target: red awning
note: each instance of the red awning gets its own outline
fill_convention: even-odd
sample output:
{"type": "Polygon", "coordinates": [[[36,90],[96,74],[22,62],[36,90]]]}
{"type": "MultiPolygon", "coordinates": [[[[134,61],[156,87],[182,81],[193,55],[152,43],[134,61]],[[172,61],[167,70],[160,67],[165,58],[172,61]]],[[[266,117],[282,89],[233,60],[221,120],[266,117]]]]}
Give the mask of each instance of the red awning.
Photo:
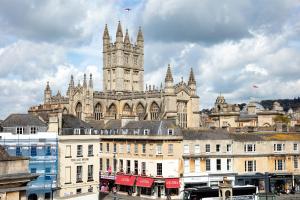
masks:
{"type": "Polygon", "coordinates": [[[133,186],[136,178],[135,176],[127,175],[117,175],[115,180],[115,184],[121,185],[132,186],[133,186]]]}
{"type": "Polygon", "coordinates": [[[174,188],[180,188],[180,185],[179,178],[166,178],[165,181],[166,188],[171,188],[169,189],[174,188]]]}
{"type": "Polygon", "coordinates": [[[145,187],[150,188],[152,185],[154,181],[154,180],[153,178],[145,177],[138,176],[137,178],[136,185],[136,186],[141,187],[145,187]]]}

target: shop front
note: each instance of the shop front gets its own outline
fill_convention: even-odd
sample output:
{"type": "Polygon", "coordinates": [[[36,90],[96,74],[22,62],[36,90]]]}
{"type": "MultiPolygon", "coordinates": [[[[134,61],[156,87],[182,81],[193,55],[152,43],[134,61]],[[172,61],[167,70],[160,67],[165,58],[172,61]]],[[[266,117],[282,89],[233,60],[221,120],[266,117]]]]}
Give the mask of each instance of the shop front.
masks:
{"type": "Polygon", "coordinates": [[[131,194],[135,193],[135,189],[134,185],[136,178],[136,176],[130,175],[117,175],[115,181],[115,183],[117,186],[118,191],[125,192],[129,193],[127,194],[129,195],[133,195],[131,194]]]}
{"type": "Polygon", "coordinates": [[[170,196],[178,196],[179,194],[180,182],[179,178],[166,178],[165,181],[165,187],[166,189],[165,194],[170,196]]]}
{"type": "Polygon", "coordinates": [[[100,184],[101,192],[108,192],[112,190],[112,188],[115,184],[115,176],[112,175],[102,174],[100,176],[100,184]]]}
{"type": "Polygon", "coordinates": [[[151,196],[153,192],[153,186],[152,188],[154,181],[154,179],[149,177],[138,176],[136,180],[137,193],[137,197],[138,196],[144,195],[151,196]]]}
{"type": "Polygon", "coordinates": [[[296,192],[299,192],[300,190],[300,175],[294,175],[294,188],[296,192]]]}
{"type": "Polygon", "coordinates": [[[292,191],[293,187],[293,176],[290,174],[273,174],[270,176],[270,180],[271,192],[274,193],[290,193],[292,191]]]}

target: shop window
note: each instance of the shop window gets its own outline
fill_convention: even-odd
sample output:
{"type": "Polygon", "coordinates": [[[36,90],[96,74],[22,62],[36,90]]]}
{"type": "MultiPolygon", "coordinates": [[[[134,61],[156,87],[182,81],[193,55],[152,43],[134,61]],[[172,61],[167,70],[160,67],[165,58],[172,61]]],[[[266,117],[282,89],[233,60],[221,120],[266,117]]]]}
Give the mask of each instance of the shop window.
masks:
{"type": "Polygon", "coordinates": [[[31,146],[31,156],[37,156],[37,147],[35,146],[31,146]]]}

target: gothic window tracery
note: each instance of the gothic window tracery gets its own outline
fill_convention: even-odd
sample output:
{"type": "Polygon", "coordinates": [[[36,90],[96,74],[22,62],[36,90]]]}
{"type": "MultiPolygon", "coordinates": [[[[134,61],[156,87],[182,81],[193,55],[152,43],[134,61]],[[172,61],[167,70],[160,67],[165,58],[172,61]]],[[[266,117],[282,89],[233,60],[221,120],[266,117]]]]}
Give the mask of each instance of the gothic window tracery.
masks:
{"type": "Polygon", "coordinates": [[[131,114],[131,110],[130,106],[126,103],[124,106],[123,111],[123,115],[128,116],[131,114]]]}
{"type": "Polygon", "coordinates": [[[178,125],[182,128],[187,128],[187,103],[183,101],[179,101],[178,103],[177,101],[177,109],[178,121],[178,125]]]}
{"type": "Polygon", "coordinates": [[[94,116],[95,120],[98,120],[102,119],[103,115],[102,107],[100,103],[97,103],[94,109],[94,116]]]}
{"type": "Polygon", "coordinates": [[[75,109],[76,114],[77,118],[81,119],[82,117],[82,104],[79,102],[78,102],[75,109]]]}
{"type": "Polygon", "coordinates": [[[144,106],[140,103],[139,103],[136,108],[136,112],[139,119],[139,120],[143,120],[144,114],[144,106]]]}
{"type": "Polygon", "coordinates": [[[150,107],[150,114],[151,120],[157,120],[159,115],[159,107],[156,102],[153,102],[150,107]]]}
{"type": "Polygon", "coordinates": [[[108,111],[109,115],[109,116],[113,116],[115,120],[116,118],[117,120],[117,109],[115,105],[116,104],[111,104],[108,111]]]}

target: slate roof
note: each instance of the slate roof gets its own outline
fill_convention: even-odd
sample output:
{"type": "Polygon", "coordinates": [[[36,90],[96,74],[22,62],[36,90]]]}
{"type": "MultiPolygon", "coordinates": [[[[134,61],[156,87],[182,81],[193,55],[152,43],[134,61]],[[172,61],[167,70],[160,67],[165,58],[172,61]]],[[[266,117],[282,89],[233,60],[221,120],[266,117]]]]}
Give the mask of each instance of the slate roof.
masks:
{"type": "Polygon", "coordinates": [[[210,129],[204,130],[186,129],[188,130],[183,130],[183,139],[186,140],[229,140],[231,139],[229,133],[226,131],[222,129],[215,129],[217,130],[210,129]]]}
{"type": "Polygon", "coordinates": [[[177,126],[175,124],[172,120],[160,120],[162,121],[156,120],[149,121],[151,120],[146,120],[144,121],[131,121],[123,127],[121,128],[124,130],[128,129],[129,133],[132,131],[136,130],[140,130],[139,133],[139,134],[143,134],[145,129],[148,129],[149,131],[149,135],[158,135],[156,134],[167,135],[168,133],[168,129],[172,129],[174,130],[174,134],[172,135],[182,135],[182,133],[181,129],[177,126]]]}
{"type": "Polygon", "coordinates": [[[40,117],[30,114],[11,114],[1,123],[2,127],[8,127],[25,126],[34,126],[47,127],[47,124],[40,119],[38,118],[40,117]]]}
{"type": "Polygon", "coordinates": [[[85,122],[82,120],[81,120],[75,116],[71,114],[63,114],[62,117],[62,128],[92,128],[92,127],[89,123],[85,122]]]}

